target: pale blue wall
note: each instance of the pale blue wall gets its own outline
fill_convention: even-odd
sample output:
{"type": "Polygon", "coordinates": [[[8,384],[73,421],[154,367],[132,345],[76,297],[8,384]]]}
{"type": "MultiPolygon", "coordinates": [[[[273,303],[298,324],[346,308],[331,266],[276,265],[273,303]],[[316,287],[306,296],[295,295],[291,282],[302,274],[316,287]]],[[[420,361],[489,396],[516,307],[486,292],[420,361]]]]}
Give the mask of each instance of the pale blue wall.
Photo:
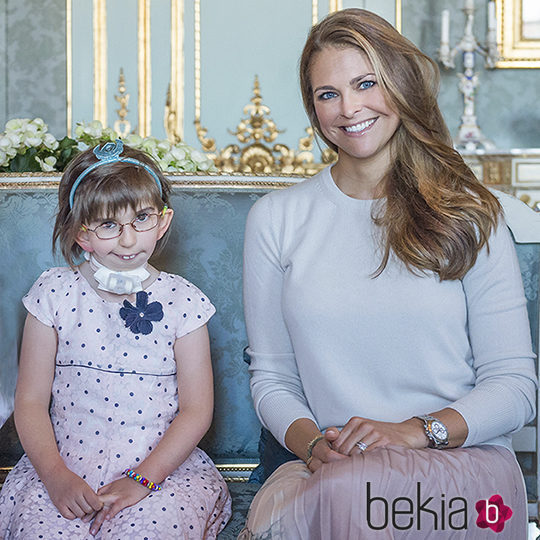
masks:
{"type": "MultiPolygon", "coordinates": [[[[538,97],[540,86],[540,69],[505,69],[485,70],[482,61],[478,58],[477,63],[480,85],[477,91],[477,104],[476,111],[478,123],[484,134],[495,142],[496,146],[502,149],[513,148],[540,148],[540,106],[538,97]]],[[[460,9],[463,0],[403,0],[403,33],[432,58],[436,58],[440,35],[440,16],[442,9],[450,9],[451,30],[450,34],[451,46],[455,45],[462,35],[464,26],[464,16],[460,9]]],[[[439,103],[451,131],[455,135],[457,131],[463,107],[462,95],[458,91],[456,73],[464,68],[461,62],[458,58],[455,70],[447,72],[442,67],[442,82],[439,103]]],[[[485,39],[487,12],[487,0],[476,0],[475,33],[479,41],[485,39]]]]}
{"type": "MultiPolygon", "coordinates": [[[[264,101],[271,109],[271,115],[278,127],[287,131],[279,138],[286,144],[295,146],[307,123],[302,108],[296,73],[297,62],[303,43],[311,25],[311,2],[267,1],[238,0],[234,2],[219,0],[202,1],[201,12],[201,120],[211,136],[215,137],[219,148],[235,141],[227,130],[235,130],[240,118],[245,116],[242,108],[251,100],[254,76],[258,74],[264,101]],[[277,27],[267,23],[274,20],[277,27]]],[[[194,118],[193,67],[193,57],[189,55],[186,59],[186,118],[194,118]]],[[[193,126],[186,120],[185,137],[188,142],[197,140],[193,126]]],[[[186,43],[192,39],[192,25],[186,25],[186,43]]],[[[192,7],[186,4],[186,20],[193,18],[192,7]]]]}
{"type": "Polygon", "coordinates": [[[7,0],[0,0],[0,127],[2,124],[2,119],[6,117],[7,112],[6,107],[6,91],[7,83],[6,78],[7,74],[6,69],[6,55],[5,53],[7,49],[6,44],[6,25],[5,23],[7,19],[7,0]]]}
{"type": "MultiPolygon", "coordinates": [[[[279,128],[286,130],[280,140],[294,147],[307,124],[298,91],[296,68],[299,54],[311,21],[311,2],[307,0],[234,0],[201,0],[202,36],[202,122],[221,147],[235,141],[227,130],[236,128],[244,106],[251,99],[254,74],[259,74],[264,100],[279,128]]],[[[12,116],[42,116],[57,136],[65,135],[65,0],[0,0],[0,127],[12,116]]],[[[477,117],[481,128],[500,148],[519,147],[540,147],[540,110],[536,94],[540,85],[540,70],[509,69],[485,71],[480,60],[477,66],[481,84],[478,93],[477,117]]],[[[455,43],[463,30],[463,16],[459,8],[461,1],[439,0],[403,0],[403,33],[432,57],[436,56],[440,34],[440,13],[445,7],[451,10],[451,39],[455,43]]],[[[123,64],[130,93],[130,121],[137,126],[137,99],[134,90],[137,83],[135,33],[125,30],[136,18],[136,0],[125,0],[121,3],[124,27],[111,22],[110,35],[122,35],[122,39],[114,38],[110,45],[123,55],[122,60],[111,60],[109,68],[109,121],[113,123],[117,106],[114,100],[119,67],[123,64]]],[[[152,4],[152,58],[154,122],[153,132],[160,137],[164,136],[162,122],[169,67],[167,0],[154,0],[152,4]]],[[[78,31],[73,37],[78,59],[74,73],[74,96],[86,93],[91,98],[80,110],[74,110],[74,120],[89,120],[92,114],[91,97],[92,51],[83,43],[89,34],[88,25],[86,32],[78,31]]],[[[192,124],[194,109],[193,80],[193,2],[185,1],[185,140],[195,146],[199,145],[192,124]]],[[[457,89],[456,71],[443,73],[440,104],[452,132],[456,133],[462,109],[462,98],[457,89]]],[[[372,0],[343,0],[344,7],[358,6],[374,9],[393,19],[393,4],[372,0]]],[[[476,0],[477,12],[476,29],[478,37],[485,36],[487,0],[476,0]]],[[[74,14],[79,22],[91,20],[91,0],[78,0],[74,14]]],[[[120,3],[109,2],[109,21],[117,19],[120,3]]],[[[328,2],[321,0],[319,14],[323,17],[328,2]]]]}
{"type": "Polygon", "coordinates": [[[29,1],[7,0],[0,0],[0,88],[0,127],[1,131],[6,120],[15,117],[31,117],[40,116],[49,124],[50,130],[59,135],[65,134],[66,87],[65,66],[65,0],[33,0],[29,1]]]}
{"type": "MultiPolygon", "coordinates": [[[[89,120],[93,118],[93,49],[85,44],[92,43],[92,0],[76,0],[78,5],[76,10],[73,11],[72,20],[73,27],[78,29],[72,33],[73,50],[79,51],[76,65],[76,69],[72,69],[72,90],[73,94],[76,98],[73,104],[72,113],[74,122],[81,120],[89,120]],[[84,95],[86,99],[77,99],[84,95]]],[[[66,120],[64,119],[61,129],[66,133],[66,120]]]]}

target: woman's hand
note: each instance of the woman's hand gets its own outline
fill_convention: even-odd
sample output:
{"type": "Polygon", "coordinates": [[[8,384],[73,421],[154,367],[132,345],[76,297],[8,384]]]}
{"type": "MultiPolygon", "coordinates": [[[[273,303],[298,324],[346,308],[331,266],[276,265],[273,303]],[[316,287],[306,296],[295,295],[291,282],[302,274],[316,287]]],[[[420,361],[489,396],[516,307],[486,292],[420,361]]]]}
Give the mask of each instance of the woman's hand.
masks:
{"type": "Polygon", "coordinates": [[[53,503],[64,518],[71,520],[77,518],[83,518],[87,515],[92,514],[102,509],[103,503],[98,496],[84,480],[65,466],[59,470],[56,470],[43,482],[53,503]]]}
{"type": "Polygon", "coordinates": [[[331,427],[326,430],[325,437],[332,449],[342,455],[349,456],[378,448],[392,445],[418,449],[427,447],[428,440],[425,434],[423,424],[421,420],[414,418],[398,423],[376,421],[359,417],[352,417],[346,424],[340,432],[336,427],[331,427]],[[367,449],[362,450],[356,445],[359,441],[365,444],[367,449]]]}
{"type": "Polygon", "coordinates": [[[324,463],[328,463],[345,459],[347,459],[347,457],[335,451],[331,446],[326,438],[316,443],[312,450],[312,458],[309,462],[308,467],[312,473],[319,469],[324,463]]]}
{"type": "MultiPolygon", "coordinates": [[[[135,504],[151,493],[149,489],[129,478],[121,478],[106,485],[99,489],[97,494],[104,507],[96,514],[93,522],[90,528],[90,533],[95,536],[97,534],[105,520],[111,519],[119,512],[125,508],[135,504]]],[[[91,517],[84,519],[84,521],[90,521],[91,517]]]]}

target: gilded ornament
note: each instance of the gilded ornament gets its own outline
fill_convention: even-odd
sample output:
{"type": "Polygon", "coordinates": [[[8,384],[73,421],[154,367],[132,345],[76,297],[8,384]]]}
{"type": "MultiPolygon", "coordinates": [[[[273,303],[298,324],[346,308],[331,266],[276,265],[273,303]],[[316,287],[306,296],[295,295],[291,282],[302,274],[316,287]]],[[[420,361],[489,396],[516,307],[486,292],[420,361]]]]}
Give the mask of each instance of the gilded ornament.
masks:
{"type": "Polygon", "coordinates": [[[196,118],[195,123],[197,134],[205,152],[209,152],[219,170],[226,173],[238,172],[244,174],[277,174],[311,176],[336,159],[336,154],[328,149],[322,152],[322,159],[320,163],[316,162],[313,153],[313,143],[314,135],[311,127],[306,128],[306,136],[299,139],[298,149],[294,150],[281,143],[276,143],[272,145],[283,131],[279,129],[270,115],[270,108],[263,103],[259,81],[255,75],[253,96],[248,104],[244,107],[243,112],[246,116],[239,121],[235,131],[228,131],[236,137],[238,143],[231,144],[218,151],[214,139],[207,137],[207,130],[201,126],[200,118],[196,118]]]}
{"type": "Polygon", "coordinates": [[[115,100],[120,104],[120,108],[116,110],[118,118],[114,124],[114,129],[120,137],[125,138],[130,133],[131,127],[131,123],[127,119],[127,115],[129,111],[127,107],[129,102],[130,94],[126,93],[126,89],[125,78],[123,68],[120,69],[118,88],[119,94],[114,96],[115,100]]]}

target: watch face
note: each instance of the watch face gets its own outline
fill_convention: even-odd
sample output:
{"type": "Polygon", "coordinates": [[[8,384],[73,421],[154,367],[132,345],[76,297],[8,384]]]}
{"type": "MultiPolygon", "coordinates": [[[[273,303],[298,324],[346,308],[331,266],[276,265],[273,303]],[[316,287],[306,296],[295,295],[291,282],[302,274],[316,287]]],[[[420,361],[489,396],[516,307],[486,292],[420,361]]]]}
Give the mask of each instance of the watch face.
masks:
{"type": "Polygon", "coordinates": [[[440,441],[446,441],[448,435],[446,427],[442,423],[437,421],[433,421],[431,424],[431,430],[436,439],[440,441]]]}

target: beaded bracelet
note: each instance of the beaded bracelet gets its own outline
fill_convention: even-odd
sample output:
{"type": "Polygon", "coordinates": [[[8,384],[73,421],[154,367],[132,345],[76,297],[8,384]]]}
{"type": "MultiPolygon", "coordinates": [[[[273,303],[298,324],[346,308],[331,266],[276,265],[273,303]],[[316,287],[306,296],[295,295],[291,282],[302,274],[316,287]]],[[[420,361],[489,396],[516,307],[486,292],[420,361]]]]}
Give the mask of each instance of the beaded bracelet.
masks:
{"type": "Polygon", "coordinates": [[[163,488],[160,484],[156,484],[150,481],[141,475],[132,470],[133,469],[129,469],[124,470],[122,474],[136,481],[147,488],[152,491],[159,491],[163,488]]]}

